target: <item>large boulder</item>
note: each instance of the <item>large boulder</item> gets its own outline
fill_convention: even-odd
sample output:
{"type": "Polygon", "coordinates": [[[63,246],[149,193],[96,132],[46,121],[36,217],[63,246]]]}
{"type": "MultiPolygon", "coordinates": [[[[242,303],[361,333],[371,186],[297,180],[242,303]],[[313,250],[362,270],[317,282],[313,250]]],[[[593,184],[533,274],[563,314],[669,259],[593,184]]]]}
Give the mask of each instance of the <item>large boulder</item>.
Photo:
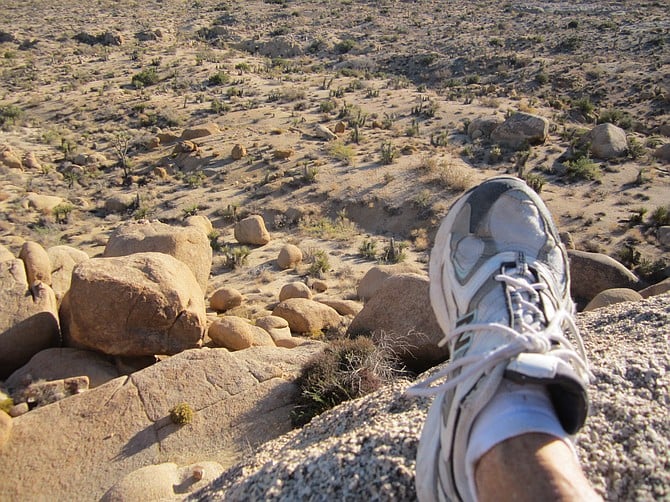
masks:
{"type": "Polygon", "coordinates": [[[639,292],[642,297],[646,298],[663,294],[670,291],[670,277],[648,287],[640,291],[639,292]]]}
{"type": "Polygon", "coordinates": [[[270,242],[270,236],[267,230],[262,216],[258,215],[252,215],[237,222],[234,228],[234,238],[241,244],[264,245],[270,242]]]}
{"type": "Polygon", "coordinates": [[[618,303],[633,301],[638,301],[643,299],[642,295],[636,291],[626,288],[614,288],[602,291],[595,296],[583,309],[585,312],[598,309],[604,307],[618,303]]]}
{"type": "Polygon", "coordinates": [[[14,371],[29,361],[31,357],[40,351],[60,344],[60,334],[57,302],[53,290],[43,282],[37,282],[30,288],[23,261],[16,259],[0,262],[0,303],[2,315],[0,315],[0,380],[4,380],[14,371]]]}
{"type": "Polygon", "coordinates": [[[591,301],[601,291],[614,288],[626,288],[638,291],[642,285],[639,279],[623,265],[607,255],[576,250],[567,250],[570,264],[571,284],[571,295],[580,304],[584,305],[591,301]]]}
{"type": "Polygon", "coordinates": [[[181,135],[181,139],[186,141],[218,134],[221,132],[219,126],[215,123],[207,123],[201,125],[195,126],[191,128],[184,130],[181,135]]]}
{"type": "Polygon", "coordinates": [[[118,481],[139,468],[166,462],[187,465],[204,460],[217,462],[225,468],[239,460],[253,447],[291,431],[291,413],[300,392],[294,382],[301,368],[324,344],[308,342],[292,350],[270,347],[254,347],[244,351],[230,352],[225,349],[199,349],[186,351],[131,375],[117,378],[99,387],[61,401],[56,405],[37,408],[15,419],[11,438],[0,454],[0,472],[14,474],[0,477],[0,488],[3,500],[98,500],[118,481]],[[193,423],[181,426],[171,423],[169,412],[175,405],[186,402],[194,411],[193,423]]]}
{"type": "Polygon", "coordinates": [[[436,345],[444,336],[432,309],[429,294],[429,278],[416,274],[401,274],[392,276],[383,282],[381,287],[352,321],[347,332],[348,336],[371,335],[392,350],[410,369],[423,370],[446,359],[449,355],[447,347],[440,348],[436,345]]]}
{"type": "Polygon", "coordinates": [[[412,265],[403,263],[391,265],[378,265],[370,268],[359,282],[357,289],[357,295],[360,300],[366,301],[373,297],[375,293],[379,290],[383,282],[391,276],[406,273],[420,273],[419,269],[412,265]]]}
{"type": "Polygon", "coordinates": [[[1,410],[0,411],[0,448],[1,450],[8,441],[10,437],[13,424],[12,418],[8,414],[1,410]]]}
{"type": "Polygon", "coordinates": [[[277,263],[279,267],[283,270],[291,268],[294,268],[302,262],[303,258],[302,252],[299,247],[292,244],[286,244],[281,248],[277,259],[277,263]]]}
{"type": "Polygon", "coordinates": [[[283,285],[279,293],[279,302],[292,298],[303,298],[312,299],[312,292],[310,288],[303,282],[296,281],[283,285]]]}
{"type": "Polygon", "coordinates": [[[211,268],[212,250],[209,240],[203,232],[194,227],[175,227],[156,221],[150,222],[134,222],[119,227],[112,233],[102,256],[109,257],[127,256],[134,253],[151,252],[165,253],[185,263],[190,269],[204,292],[206,288],[211,268]]]}
{"type": "Polygon", "coordinates": [[[274,309],[271,315],[283,318],[287,321],[292,332],[303,334],[309,334],[318,333],[329,328],[334,328],[338,327],[342,320],[340,315],[333,308],[310,299],[302,298],[292,298],[281,302],[274,309]]]}
{"type": "Polygon", "coordinates": [[[488,139],[493,131],[503,122],[497,117],[477,117],[468,124],[467,132],[472,141],[482,137],[488,139]]]}
{"type": "Polygon", "coordinates": [[[139,253],[119,258],[94,258],[78,264],[72,272],[72,284],[61,305],[61,316],[65,340],[68,346],[96,350],[110,355],[141,356],[160,354],[174,354],[187,349],[200,346],[204,335],[206,320],[204,301],[201,289],[187,266],[182,262],[168,255],[160,253],[139,253]]]}
{"type": "Polygon", "coordinates": [[[54,208],[65,201],[62,197],[56,196],[39,194],[31,192],[27,194],[22,206],[28,209],[33,209],[43,214],[50,214],[54,208]]]}
{"type": "Polygon", "coordinates": [[[532,145],[544,143],[547,137],[549,129],[549,121],[543,117],[527,113],[517,112],[508,118],[491,132],[491,141],[513,149],[519,148],[526,144],[532,145]]]}
{"type": "Polygon", "coordinates": [[[223,287],[216,290],[212,295],[210,299],[210,308],[218,312],[222,312],[241,305],[243,300],[243,295],[237,289],[229,287],[223,287]]]}
{"type": "Polygon", "coordinates": [[[54,347],[40,351],[31,358],[29,362],[11,374],[4,383],[12,392],[39,380],[53,381],[66,379],[71,377],[84,376],[88,377],[90,388],[99,386],[119,376],[119,372],[114,364],[108,357],[92,351],[70,348],[58,348],[54,347]]]}
{"type": "Polygon", "coordinates": [[[48,248],[47,252],[51,265],[51,285],[59,302],[69,289],[71,283],[72,271],[76,265],[90,258],[85,252],[66,245],[59,245],[48,248]]]}
{"type": "Polygon", "coordinates": [[[19,253],[19,257],[24,263],[26,270],[26,274],[29,286],[31,286],[39,281],[51,286],[51,266],[50,259],[46,251],[39,243],[31,241],[25,241],[19,253]]]}
{"type": "Polygon", "coordinates": [[[620,157],[626,154],[628,148],[628,144],[626,134],[624,130],[610,123],[605,123],[596,126],[589,134],[590,146],[590,151],[593,156],[597,158],[606,159],[620,157]]]}
{"type": "Polygon", "coordinates": [[[246,349],[253,346],[273,346],[275,345],[269,333],[263,328],[253,325],[246,319],[235,316],[226,316],[216,319],[210,326],[208,332],[209,337],[220,347],[226,348],[233,351],[246,349]]]}
{"type": "Polygon", "coordinates": [[[283,318],[271,315],[256,318],[256,326],[265,330],[271,337],[277,346],[282,346],[280,341],[292,339],[291,331],[288,322],[283,318]]]}
{"type": "Polygon", "coordinates": [[[12,252],[7,248],[4,245],[0,244],[0,262],[5,261],[12,260],[16,258],[12,252]]]}

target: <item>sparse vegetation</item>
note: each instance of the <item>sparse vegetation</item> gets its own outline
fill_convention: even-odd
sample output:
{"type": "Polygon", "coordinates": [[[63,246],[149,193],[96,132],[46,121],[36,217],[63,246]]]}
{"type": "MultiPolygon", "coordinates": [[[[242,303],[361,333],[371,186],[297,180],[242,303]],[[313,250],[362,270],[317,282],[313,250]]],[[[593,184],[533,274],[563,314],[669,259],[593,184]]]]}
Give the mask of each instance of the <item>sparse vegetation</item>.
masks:
{"type": "Polygon", "coordinates": [[[602,173],[599,165],[591,160],[588,156],[580,157],[566,162],[566,173],[569,178],[573,180],[600,180],[602,173]]]}
{"type": "Polygon", "coordinates": [[[339,141],[336,141],[331,143],[329,147],[329,151],[330,155],[348,165],[353,165],[354,163],[356,153],[355,152],[354,148],[339,141]]]}
{"type": "Polygon", "coordinates": [[[157,84],[159,81],[159,76],[157,71],[155,67],[150,67],[139,72],[134,75],[131,80],[131,84],[136,88],[139,89],[157,84]]]}
{"type": "Polygon", "coordinates": [[[195,415],[195,411],[193,409],[189,404],[184,402],[176,405],[169,411],[170,419],[174,424],[182,426],[192,423],[195,415]]]}
{"type": "Polygon", "coordinates": [[[377,345],[369,338],[360,337],[353,339],[345,339],[332,341],[323,351],[308,362],[302,369],[296,383],[300,391],[300,399],[292,414],[293,426],[301,426],[307,423],[314,417],[344,401],[357,398],[376,390],[391,379],[395,372],[393,355],[377,345]]]}

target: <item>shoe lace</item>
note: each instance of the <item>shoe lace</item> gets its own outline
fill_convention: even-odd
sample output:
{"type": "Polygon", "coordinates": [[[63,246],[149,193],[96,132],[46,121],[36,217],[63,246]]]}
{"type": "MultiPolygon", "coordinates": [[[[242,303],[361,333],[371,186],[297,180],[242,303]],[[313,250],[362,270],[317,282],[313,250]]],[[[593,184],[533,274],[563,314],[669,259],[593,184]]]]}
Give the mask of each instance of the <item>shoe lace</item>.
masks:
{"type": "Polygon", "coordinates": [[[503,267],[502,272],[494,276],[495,280],[504,283],[512,305],[512,317],[515,328],[499,323],[489,323],[467,324],[457,327],[445,336],[437,345],[443,346],[467,332],[485,332],[497,331],[510,341],[488,352],[468,355],[454,359],[446,366],[408,390],[410,394],[420,396],[429,396],[448,391],[475,375],[489,372],[502,362],[513,358],[524,352],[535,353],[548,353],[572,365],[580,377],[587,381],[594,378],[589,369],[582,339],[572,314],[563,305],[559,305],[551,319],[548,323],[543,310],[539,307],[540,301],[539,292],[547,289],[549,285],[537,282],[525,263],[508,273],[503,267]],[[566,332],[576,341],[576,348],[567,336],[566,332]]]}

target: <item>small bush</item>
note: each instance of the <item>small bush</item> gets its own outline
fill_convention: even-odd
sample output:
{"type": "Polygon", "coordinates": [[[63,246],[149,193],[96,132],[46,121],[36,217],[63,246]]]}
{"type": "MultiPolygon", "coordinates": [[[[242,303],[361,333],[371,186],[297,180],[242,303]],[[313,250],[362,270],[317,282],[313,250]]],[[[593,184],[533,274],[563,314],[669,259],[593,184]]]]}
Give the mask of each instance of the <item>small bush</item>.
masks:
{"type": "Polygon", "coordinates": [[[316,250],[312,255],[312,262],[309,268],[309,274],[316,277],[321,277],[325,274],[330,270],[330,265],[327,252],[323,250],[316,250]]]}
{"type": "Polygon", "coordinates": [[[331,99],[328,99],[321,101],[319,105],[319,111],[322,113],[327,113],[329,114],[333,112],[337,109],[337,103],[335,100],[331,99]]]}
{"type": "Polygon", "coordinates": [[[220,249],[223,256],[223,263],[224,267],[233,269],[243,266],[246,262],[250,253],[250,249],[246,246],[242,246],[222,245],[220,249]]]}
{"type": "Polygon", "coordinates": [[[19,107],[15,105],[8,105],[6,106],[0,107],[0,126],[4,126],[6,124],[14,124],[22,118],[25,112],[19,107]]]}
{"type": "Polygon", "coordinates": [[[141,88],[149,86],[154,85],[159,82],[159,77],[156,68],[152,67],[141,71],[133,76],[131,80],[132,85],[137,88],[141,88]]]}
{"type": "Polygon", "coordinates": [[[382,164],[387,165],[392,164],[397,155],[397,150],[390,141],[382,143],[381,148],[381,160],[382,164]]]}
{"type": "Polygon", "coordinates": [[[212,86],[223,85],[227,84],[230,80],[230,76],[224,72],[220,71],[208,77],[208,85],[212,86]]]}
{"type": "Polygon", "coordinates": [[[342,54],[350,52],[356,45],[356,42],[352,39],[345,39],[335,45],[335,49],[337,53],[342,54]]]}
{"type": "Polygon", "coordinates": [[[537,194],[540,194],[544,185],[546,181],[542,175],[534,173],[527,173],[524,178],[528,186],[532,188],[537,194]]]}
{"type": "Polygon", "coordinates": [[[341,142],[332,142],[329,148],[330,155],[343,162],[348,165],[353,165],[356,153],[353,147],[345,145],[341,142]]]}
{"type": "Polygon", "coordinates": [[[407,248],[407,244],[404,242],[397,242],[392,238],[389,243],[384,250],[380,259],[381,262],[388,263],[399,263],[405,261],[407,255],[406,254],[405,249],[407,248]]]}
{"type": "Polygon", "coordinates": [[[56,222],[59,223],[67,223],[70,214],[74,208],[74,206],[68,202],[64,202],[59,204],[52,209],[52,213],[56,222]]]}
{"type": "Polygon", "coordinates": [[[652,224],[657,227],[670,225],[670,205],[668,206],[660,206],[655,209],[652,213],[650,217],[652,224]]]}
{"type": "Polygon", "coordinates": [[[590,157],[580,157],[566,162],[566,173],[569,178],[575,180],[599,180],[602,174],[601,170],[598,164],[591,161],[590,157]]]}
{"type": "Polygon", "coordinates": [[[393,359],[390,354],[381,349],[369,338],[361,337],[354,339],[343,339],[334,341],[305,365],[296,381],[301,394],[297,405],[292,414],[293,426],[301,426],[309,422],[312,418],[345,401],[363,396],[380,388],[382,384],[390,380],[393,373],[393,359]]]}
{"type": "Polygon", "coordinates": [[[359,247],[359,253],[363,258],[371,260],[376,260],[377,254],[377,245],[376,241],[370,239],[366,239],[359,247]]]}
{"type": "Polygon", "coordinates": [[[180,403],[172,408],[169,413],[170,413],[170,418],[173,423],[179,425],[184,425],[192,423],[195,413],[191,406],[187,403],[180,403]]]}

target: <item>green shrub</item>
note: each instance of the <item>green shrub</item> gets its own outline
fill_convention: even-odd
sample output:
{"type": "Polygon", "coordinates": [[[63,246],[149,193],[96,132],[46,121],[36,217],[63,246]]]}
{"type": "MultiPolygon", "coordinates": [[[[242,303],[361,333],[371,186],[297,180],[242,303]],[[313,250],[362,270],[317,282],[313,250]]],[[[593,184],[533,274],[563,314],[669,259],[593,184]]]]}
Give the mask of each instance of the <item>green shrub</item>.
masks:
{"type": "Polygon", "coordinates": [[[398,263],[403,262],[406,258],[406,254],[405,250],[408,245],[404,242],[396,242],[392,237],[388,244],[384,250],[380,259],[380,261],[387,263],[398,263]]]}
{"type": "Polygon", "coordinates": [[[312,262],[309,268],[309,274],[316,277],[321,277],[325,274],[330,270],[330,265],[327,252],[323,250],[316,250],[312,255],[312,262]]]}
{"type": "Polygon", "coordinates": [[[534,173],[529,173],[524,176],[525,180],[529,187],[530,187],[538,194],[540,194],[544,185],[546,181],[542,175],[534,173]]]}
{"type": "Polygon", "coordinates": [[[348,165],[353,165],[356,153],[353,147],[345,145],[341,142],[335,141],[337,142],[332,142],[329,148],[329,152],[332,156],[348,165]]]}
{"type": "Polygon", "coordinates": [[[600,114],[597,120],[598,124],[606,123],[610,123],[618,126],[624,129],[631,129],[633,122],[631,115],[627,112],[617,109],[609,109],[600,113],[600,114]]]}
{"type": "Polygon", "coordinates": [[[352,39],[345,39],[335,45],[335,50],[340,54],[348,53],[349,52],[356,46],[356,42],[352,39]]]}
{"type": "Polygon", "coordinates": [[[8,105],[0,107],[0,126],[4,126],[6,124],[14,124],[23,117],[24,111],[19,107],[15,105],[8,105]]]}
{"type": "Polygon", "coordinates": [[[141,88],[149,86],[154,85],[159,82],[159,77],[156,68],[152,67],[141,71],[134,75],[131,80],[132,85],[137,88],[141,88]]]}
{"type": "Polygon", "coordinates": [[[64,202],[59,204],[52,209],[52,213],[56,222],[59,223],[67,223],[70,214],[74,208],[74,206],[68,202],[64,202]]]}
{"type": "Polygon", "coordinates": [[[208,85],[212,86],[223,85],[227,84],[230,80],[229,75],[224,72],[220,71],[208,77],[208,85]]]}
{"type": "Polygon", "coordinates": [[[587,156],[585,157],[581,157],[566,162],[567,169],[566,173],[569,178],[575,180],[599,180],[602,174],[600,167],[597,163],[592,162],[590,158],[587,156]]]}
{"type": "Polygon", "coordinates": [[[670,225],[670,205],[668,206],[660,206],[656,208],[653,212],[650,217],[652,224],[657,227],[670,225]]]}
{"type": "Polygon", "coordinates": [[[393,374],[392,359],[388,353],[381,349],[369,338],[361,337],[354,339],[334,340],[320,353],[306,363],[296,381],[300,394],[297,405],[292,414],[293,426],[301,426],[309,422],[312,418],[345,401],[360,397],[378,389],[381,385],[389,380],[393,374]]]}
{"type": "Polygon", "coordinates": [[[180,403],[173,407],[170,411],[170,418],[173,423],[179,425],[184,425],[192,423],[195,413],[191,406],[187,403],[180,403]]]}
{"type": "Polygon", "coordinates": [[[370,239],[366,239],[359,247],[359,253],[363,258],[372,260],[376,260],[377,256],[377,245],[376,241],[370,239]]]}
{"type": "Polygon", "coordinates": [[[223,266],[227,268],[238,268],[244,265],[246,262],[250,253],[250,249],[246,246],[223,245],[219,248],[223,256],[223,266]]]}
{"type": "Polygon", "coordinates": [[[382,143],[381,148],[381,160],[382,164],[387,165],[392,164],[397,155],[397,150],[390,141],[382,143]]]}

